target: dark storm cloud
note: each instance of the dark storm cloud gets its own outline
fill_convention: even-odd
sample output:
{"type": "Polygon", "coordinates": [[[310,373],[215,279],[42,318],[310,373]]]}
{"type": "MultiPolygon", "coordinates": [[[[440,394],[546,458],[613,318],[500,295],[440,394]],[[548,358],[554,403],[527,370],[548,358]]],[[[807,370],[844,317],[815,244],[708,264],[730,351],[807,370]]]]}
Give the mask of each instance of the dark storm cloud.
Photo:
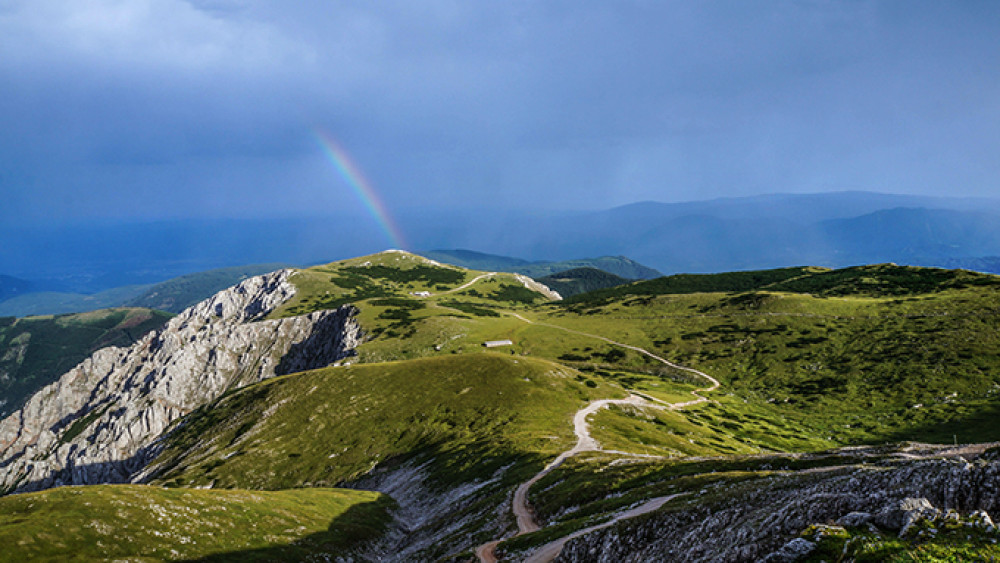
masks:
{"type": "Polygon", "coordinates": [[[108,217],[309,215],[338,207],[358,209],[357,202],[324,161],[310,131],[322,126],[352,153],[393,209],[408,205],[477,205],[596,208],[647,199],[666,201],[777,191],[807,192],[849,188],[908,193],[995,195],[1000,143],[998,9],[994,3],[880,2],[265,2],[152,0],[14,1],[0,2],[0,181],[5,196],[0,221],[108,217]]]}

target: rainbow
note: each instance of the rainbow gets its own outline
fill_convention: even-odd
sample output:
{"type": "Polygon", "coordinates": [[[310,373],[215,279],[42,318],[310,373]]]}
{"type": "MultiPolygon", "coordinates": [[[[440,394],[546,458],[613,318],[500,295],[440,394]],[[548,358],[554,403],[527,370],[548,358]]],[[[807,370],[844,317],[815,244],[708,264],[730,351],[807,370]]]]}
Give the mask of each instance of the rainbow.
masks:
{"type": "Polygon", "coordinates": [[[328,134],[317,127],[314,131],[315,137],[322,149],[324,154],[340,175],[353,190],[385,233],[390,242],[395,248],[406,249],[406,244],[398,227],[392,220],[383,203],[358,166],[354,164],[346,151],[328,134]]]}

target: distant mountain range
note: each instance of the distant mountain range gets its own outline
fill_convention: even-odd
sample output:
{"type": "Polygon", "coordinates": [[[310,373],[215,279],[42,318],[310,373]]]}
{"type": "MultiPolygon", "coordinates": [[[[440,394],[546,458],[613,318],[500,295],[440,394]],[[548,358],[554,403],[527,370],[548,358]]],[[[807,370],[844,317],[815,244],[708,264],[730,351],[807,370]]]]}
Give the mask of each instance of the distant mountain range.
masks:
{"type": "MultiPolygon", "coordinates": [[[[811,265],[834,267],[889,262],[912,265],[961,267],[997,273],[1000,254],[1000,199],[911,196],[854,191],[817,194],[776,194],[680,203],[641,202],[606,210],[587,212],[535,210],[506,211],[493,209],[414,209],[394,217],[407,242],[392,241],[369,216],[338,209],[326,217],[240,220],[182,220],[140,224],[0,226],[0,272],[33,283],[33,289],[90,295],[121,286],[143,286],[195,272],[252,263],[314,264],[374,252],[399,244],[413,249],[464,248],[486,257],[486,263],[451,250],[450,259],[463,266],[482,268],[497,257],[516,257],[503,268],[535,268],[537,262],[558,262],[581,256],[625,256],[664,273],[704,273],[811,265]]],[[[616,271],[605,265],[566,263],[567,268],[594,266],[625,278],[648,275],[616,271]]],[[[12,297],[13,282],[0,278],[0,299],[12,297]]],[[[529,275],[546,276],[554,271],[532,271],[529,275]]]]}
{"type": "MultiPolygon", "coordinates": [[[[814,196],[790,206],[786,197],[779,197],[766,216],[760,198],[752,198],[746,208],[762,214],[742,213],[728,201],[714,208],[707,203],[699,207],[656,204],[639,204],[592,214],[584,220],[564,220],[546,228],[561,236],[537,236],[531,250],[551,254],[580,253],[585,247],[590,253],[611,254],[627,253],[631,257],[665,272],[712,272],[805,265],[837,267],[869,263],[891,262],[931,266],[945,263],[958,267],[988,265],[981,257],[1000,256],[1000,213],[986,204],[981,211],[934,208],[895,207],[870,211],[857,216],[831,217],[833,210],[851,208],[832,193],[825,198],[814,196]]],[[[850,201],[856,200],[856,194],[847,194],[850,201]]]]}

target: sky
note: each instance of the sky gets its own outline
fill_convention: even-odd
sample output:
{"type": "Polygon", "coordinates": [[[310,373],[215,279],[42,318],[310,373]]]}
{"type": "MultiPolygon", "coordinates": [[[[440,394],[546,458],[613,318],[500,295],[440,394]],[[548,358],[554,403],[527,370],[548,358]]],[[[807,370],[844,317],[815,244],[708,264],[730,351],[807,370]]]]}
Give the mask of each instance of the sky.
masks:
{"type": "Polygon", "coordinates": [[[1000,1],[589,1],[456,1],[0,0],[0,225],[192,218],[255,218],[312,216],[343,212],[390,216],[416,208],[603,209],[644,200],[673,202],[780,192],[803,193],[858,190],[908,194],[993,197],[1000,193],[1000,1]]]}

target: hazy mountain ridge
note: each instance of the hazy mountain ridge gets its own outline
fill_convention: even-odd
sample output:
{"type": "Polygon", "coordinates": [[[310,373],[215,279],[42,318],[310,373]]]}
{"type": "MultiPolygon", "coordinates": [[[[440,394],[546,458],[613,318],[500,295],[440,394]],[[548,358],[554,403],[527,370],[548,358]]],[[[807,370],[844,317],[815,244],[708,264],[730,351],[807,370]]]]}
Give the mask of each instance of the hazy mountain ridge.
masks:
{"type": "Polygon", "coordinates": [[[712,272],[789,266],[803,264],[837,267],[869,263],[890,262],[921,265],[929,259],[956,258],[997,255],[1000,250],[1000,215],[978,212],[920,208],[893,208],[851,218],[833,219],[812,223],[801,221],[796,217],[748,218],[722,218],[710,215],[687,215],[651,218],[646,212],[601,217],[608,220],[566,224],[561,227],[565,234],[550,252],[572,252],[579,246],[597,246],[596,251],[613,254],[627,248],[631,256],[667,272],[712,272]]]}
{"type": "Polygon", "coordinates": [[[20,317],[79,313],[109,308],[129,306],[131,302],[148,291],[151,286],[144,285],[118,287],[91,294],[87,294],[41,291],[25,293],[0,302],[0,315],[20,317]]]}
{"type": "MultiPolygon", "coordinates": [[[[835,267],[881,262],[938,265],[940,259],[967,259],[1000,255],[1000,244],[991,233],[989,216],[1000,216],[999,200],[906,196],[865,192],[839,192],[820,194],[779,194],[683,203],[642,202],[608,210],[587,212],[540,210],[520,213],[490,209],[422,209],[396,216],[410,248],[467,248],[498,256],[515,256],[528,262],[570,256],[625,256],[665,273],[719,272],[805,265],[835,267]],[[910,237],[914,248],[932,249],[930,257],[919,256],[905,246],[880,245],[879,240],[853,239],[841,232],[851,220],[866,233],[878,232],[880,222],[894,240],[910,237]],[[933,228],[928,230],[901,215],[878,217],[875,213],[899,209],[922,210],[933,228]],[[953,219],[966,216],[976,228],[971,231],[953,219]],[[990,236],[980,241],[969,239],[978,231],[990,236]]],[[[88,293],[127,284],[147,284],[195,271],[242,263],[274,263],[311,264],[370,253],[388,245],[385,234],[367,217],[345,214],[295,219],[168,221],[146,224],[70,226],[40,225],[30,228],[0,227],[0,240],[20,241],[0,256],[0,272],[31,280],[47,280],[65,288],[88,293]]],[[[611,271],[623,277],[634,277],[624,272],[611,271]]]]}

